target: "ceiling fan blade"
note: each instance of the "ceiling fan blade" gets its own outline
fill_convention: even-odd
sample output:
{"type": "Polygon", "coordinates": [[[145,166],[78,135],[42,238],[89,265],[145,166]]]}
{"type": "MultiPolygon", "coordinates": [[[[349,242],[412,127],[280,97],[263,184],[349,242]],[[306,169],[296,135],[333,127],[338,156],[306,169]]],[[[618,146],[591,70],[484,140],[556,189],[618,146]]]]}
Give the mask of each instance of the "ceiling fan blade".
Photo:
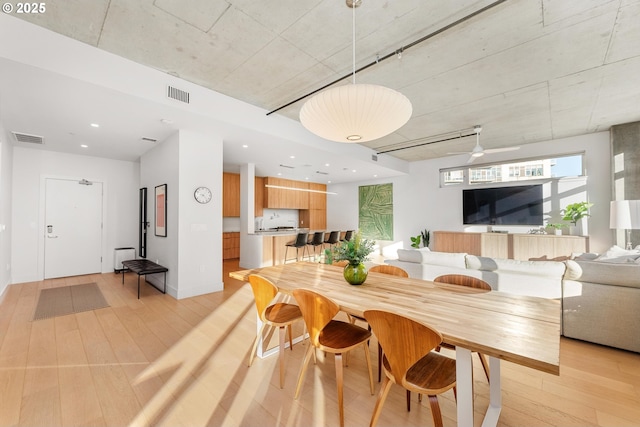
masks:
{"type": "Polygon", "coordinates": [[[472,163],[479,157],[477,156],[470,155],[468,161],[465,163],[470,164],[472,163]]]}
{"type": "Polygon", "coordinates": [[[484,152],[488,154],[491,153],[505,152],[510,151],[514,151],[520,149],[519,145],[515,147],[508,147],[489,149],[485,149],[484,152]]]}
{"type": "Polygon", "coordinates": [[[445,154],[450,155],[455,155],[466,154],[470,154],[469,150],[464,152],[449,152],[445,154]]]}

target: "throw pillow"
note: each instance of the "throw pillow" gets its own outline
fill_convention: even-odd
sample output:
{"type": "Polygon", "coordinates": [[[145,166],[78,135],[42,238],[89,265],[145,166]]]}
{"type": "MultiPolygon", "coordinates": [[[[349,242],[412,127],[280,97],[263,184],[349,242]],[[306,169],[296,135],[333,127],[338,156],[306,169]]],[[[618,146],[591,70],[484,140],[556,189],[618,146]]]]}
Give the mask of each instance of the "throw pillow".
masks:
{"type": "Polygon", "coordinates": [[[632,250],[626,250],[616,245],[615,245],[610,248],[603,254],[596,258],[595,261],[611,263],[632,263],[636,261],[636,259],[640,257],[640,251],[632,250]]]}

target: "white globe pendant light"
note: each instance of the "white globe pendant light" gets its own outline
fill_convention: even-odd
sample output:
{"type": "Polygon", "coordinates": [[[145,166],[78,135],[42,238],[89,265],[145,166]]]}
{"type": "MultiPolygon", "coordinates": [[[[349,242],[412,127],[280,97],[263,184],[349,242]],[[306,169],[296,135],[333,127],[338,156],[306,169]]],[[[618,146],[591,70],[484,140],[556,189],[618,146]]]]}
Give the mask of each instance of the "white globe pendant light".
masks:
{"type": "Polygon", "coordinates": [[[303,126],[316,135],[329,140],[339,142],[364,142],[374,140],[390,134],[400,128],[410,119],[412,112],[412,107],[408,98],[395,90],[379,85],[355,83],[355,8],[361,4],[357,1],[354,6],[347,0],[347,5],[353,8],[353,83],[329,89],[315,95],[304,104],[300,112],[300,120],[303,126]]]}

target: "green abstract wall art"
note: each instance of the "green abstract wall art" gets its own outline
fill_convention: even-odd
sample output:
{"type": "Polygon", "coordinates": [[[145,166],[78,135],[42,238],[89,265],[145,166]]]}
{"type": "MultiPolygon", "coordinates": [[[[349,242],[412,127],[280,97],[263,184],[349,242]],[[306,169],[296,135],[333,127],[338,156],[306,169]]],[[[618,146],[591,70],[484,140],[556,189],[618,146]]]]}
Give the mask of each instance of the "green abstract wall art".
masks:
{"type": "Polygon", "coordinates": [[[378,240],[393,240],[393,188],[391,183],[387,184],[359,186],[359,229],[366,238],[378,240]]]}

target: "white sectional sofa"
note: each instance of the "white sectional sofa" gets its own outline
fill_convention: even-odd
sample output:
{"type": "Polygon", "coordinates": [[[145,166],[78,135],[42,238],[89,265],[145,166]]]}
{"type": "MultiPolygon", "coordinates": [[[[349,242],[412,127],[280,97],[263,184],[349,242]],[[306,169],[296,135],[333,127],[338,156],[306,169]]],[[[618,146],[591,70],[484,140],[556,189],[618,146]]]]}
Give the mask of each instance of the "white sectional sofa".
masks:
{"type": "Polygon", "coordinates": [[[562,286],[564,278],[575,279],[579,274],[576,263],[569,263],[553,261],[523,261],[507,259],[501,259],[469,255],[465,253],[453,253],[433,252],[426,249],[398,249],[398,260],[385,260],[386,263],[400,267],[407,271],[410,277],[432,280],[441,274],[463,274],[479,278],[489,283],[493,289],[514,294],[554,299],[562,299],[562,286]]]}
{"type": "Polygon", "coordinates": [[[562,334],[567,337],[574,338],[640,353],[640,250],[636,256],[627,254],[605,258],[596,254],[586,254],[573,260],[559,261],[523,261],[475,256],[462,253],[448,253],[432,252],[427,249],[399,249],[397,260],[385,260],[386,263],[400,267],[407,271],[410,277],[432,280],[441,274],[464,274],[485,280],[496,290],[517,294],[562,300],[562,334]]]}
{"type": "Polygon", "coordinates": [[[606,345],[640,353],[640,251],[636,257],[625,257],[591,260],[578,258],[574,261],[579,265],[582,273],[579,280],[566,282],[564,286],[563,305],[563,335],[574,338],[606,345]]]}

